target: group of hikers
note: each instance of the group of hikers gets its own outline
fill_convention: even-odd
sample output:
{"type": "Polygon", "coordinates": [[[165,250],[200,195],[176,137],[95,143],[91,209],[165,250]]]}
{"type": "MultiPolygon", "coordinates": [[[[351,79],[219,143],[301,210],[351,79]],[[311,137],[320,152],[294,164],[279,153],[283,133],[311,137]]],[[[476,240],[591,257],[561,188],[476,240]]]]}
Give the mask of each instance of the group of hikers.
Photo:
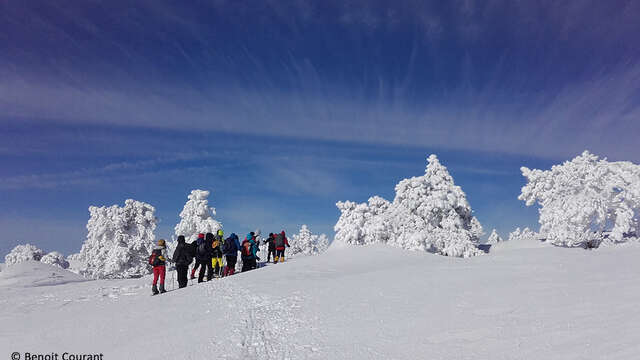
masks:
{"type": "MultiPolygon", "coordinates": [[[[257,268],[260,258],[257,254],[260,250],[260,233],[250,232],[241,243],[235,232],[225,239],[223,230],[218,230],[215,236],[213,233],[198,234],[198,238],[190,244],[186,243],[185,236],[181,235],[177,237],[177,245],[172,256],[168,257],[166,240],[159,239],[149,258],[149,263],[153,268],[153,275],[152,295],[166,292],[165,286],[166,268],[167,262],[173,262],[175,266],[179,288],[187,287],[189,268],[192,262],[195,262],[190,275],[191,279],[195,279],[195,275],[198,270],[198,283],[203,282],[206,276],[207,281],[217,277],[234,275],[237,262],[238,252],[240,252],[242,263],[242,273],[257,268]]],[[[268,245],[267,263],[273,258],[273,263],[285,262],[285,249],[290,246],[284,230],[276,234],[272,233],[264,240],[263,245],[268,245]]]]}

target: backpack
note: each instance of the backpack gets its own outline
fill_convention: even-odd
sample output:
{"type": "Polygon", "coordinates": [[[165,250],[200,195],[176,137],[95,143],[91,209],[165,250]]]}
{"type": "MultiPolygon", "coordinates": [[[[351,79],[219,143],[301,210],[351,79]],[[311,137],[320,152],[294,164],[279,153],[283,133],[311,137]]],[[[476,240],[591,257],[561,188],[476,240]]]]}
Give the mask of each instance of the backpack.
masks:
{"type": "Polygon", "coordinates": [[[149,257],[148,261],[149,265],[154,266],[154,267],[160,265],[161,260],[159,258],[161,255],[161,250],[157,249],[154,249],[149,257]]]}
{"type": "Polygon", "coordinates": [[[231,255],[236,253],[238,249],[236,248],[235,243],[235,239],[231,238],[227,238],[223,244],[223,250],[224,254],[229,254],[231,255]]]}
{"type": "Polygon", "coordinates": [[[197,245],[197,251],[198,255],[202,256],[206,256],[208,253],[206,242],[203,241],[197,245]]]}
{"type": "Polygon", "coordinates": [[[251,245],[250,241],[246,240],[244,242],[243,240],[241,252],[243,257],[250,257],[253,255],[251,251],[251,245]]]}
{"type": "Polygon", "coordinates": [[[285,246],[284,237],[282,234],[278,234],[275,240],[275,245],[277,248],[281,248],[285,246]]]}
{"type": "Polygon", "coordinates": [[[193,247],[188,244],[178,244],[175,251],[174,252],[174,261],[178,264],[190,264],[193,260],[193,256],[191,253],[191,251],[193,247]],[[176,254],[178,254],[178,257],[176,257],[176,254]]]}

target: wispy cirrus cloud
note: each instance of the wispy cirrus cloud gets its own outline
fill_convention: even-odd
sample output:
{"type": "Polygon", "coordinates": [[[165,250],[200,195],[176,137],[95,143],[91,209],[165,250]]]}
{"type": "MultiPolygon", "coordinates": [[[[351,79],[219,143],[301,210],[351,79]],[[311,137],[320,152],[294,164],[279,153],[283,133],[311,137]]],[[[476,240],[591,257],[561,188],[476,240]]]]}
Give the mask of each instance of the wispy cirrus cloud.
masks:
{"type": "Polygon", "coordinates": [[[65,172],[50,172],[13,176],[0,177],[0,189],[5,190],[34,189],[50,189],[80,185],[95,185],[102,184],[127,177],[143,175],[166,171],[166,167],[171,167],[186,161],[209,159],[214,157],[206,153],[195,153],[189,154],[183,153],[151,159],[136,161],[125,161],[110,163],[106,165],[97,167],[86,167],[82,169],[65,172]]]}
{"type": "Polygon", "coordinates": [[[447,3],[432,1],[417,3],[328,2],[325,9],[307,1],[268,2],[256,7],[244,2],[213,2],[178,8],[167,2],[141,2],[127,13],[126,7],[89,3],[66,8],[6,3],[0,28],[10,35],[1,43],[5,56],[0,62],[0,121],[37,118],[41,121],[173,129],[187,129],[351,142],[393,144],[528,154],[560,158],[588,149],[617,159],[628,156],[640,111],[638,72],[640,53],[633,36],[640,28],[633,16],[640,10],[633,1],[618,7],[593,1],[581,3],[483,2],[465,0],[447,3]],[[19,19],[32,17],[38,20],[27,30],[19,19]],[[41,43],[39,34],[50,33],[50,43],[41,43]],[[240,18],[253,19],[252,25],[233,21],[240,18]],[[113,16],[120,20],[113,25],[103,20],[113,16]],[[254,39],[245,37],[247,33],[264,34],[254,39]],[[171,33],[154,30],[164,26],[172,29],[171,33]],[[206,34],[227,34],[228,39],[206,34]],[[311,47],[308,38],[317,39],[311,47]],[[598,14],[608,12],[606,20],[598,14]]]}

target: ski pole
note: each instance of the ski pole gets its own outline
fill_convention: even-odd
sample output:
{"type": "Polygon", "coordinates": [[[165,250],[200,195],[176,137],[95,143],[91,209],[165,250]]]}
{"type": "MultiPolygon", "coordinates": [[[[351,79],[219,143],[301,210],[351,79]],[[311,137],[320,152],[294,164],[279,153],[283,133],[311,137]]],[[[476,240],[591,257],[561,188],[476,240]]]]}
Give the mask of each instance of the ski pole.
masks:
{"type": "Polygon", "coordinates": [[[172,281],[171,279],[172,285],[172,291],[175,290],[175,271],[177,271],[177,269],[174,269],[174,271],[172,271],[172,281]]]}

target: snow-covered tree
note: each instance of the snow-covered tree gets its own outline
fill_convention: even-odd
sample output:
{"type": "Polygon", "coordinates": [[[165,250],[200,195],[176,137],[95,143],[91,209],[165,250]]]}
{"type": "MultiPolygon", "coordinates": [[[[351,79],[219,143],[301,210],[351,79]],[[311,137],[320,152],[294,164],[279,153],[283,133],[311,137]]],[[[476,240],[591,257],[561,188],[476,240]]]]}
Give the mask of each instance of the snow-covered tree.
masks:
{"type": "Polygon", "coordinates": [[[5,256],[5,262],[6,266],[10,266],[19,263],[32,260],[35,261],[40,261],[44,253],[42,250],[33,245],[29,244],[19,245],[13,248],[11,252],[5,256]]]}
{"type": "Polygon", "coordinates": [[[329,247],[329,240],[326,234],[325,235],[324,233],[319,235],[317,240],[316,242],[316,246],[319,254],[320,253],[324,253],[329,247]]]}
{"type": "Polygon", "coordinates": [[[62,254],[56,251],[47,254],[42,257],[40,261],[47,264],[57,266],[63,269],[65,269],[69,268],[69,263],[62,254]]]}
{"type": "Polygon", "coordinates": [[[482,231],[482,227],[472,214],[472,210],[462,189],[454,184],[453,179],[446,168],[439,161],[435,155],[431,155],[428,159],[428,164],[424,175],[403,180],[396,186],[396,197],[391,208],[391,223],[394,229],[394,235],[389,243],[406,249],[427,251],[450,256],[467,257],[482,253],[476,246],[482,231]]]}
{"type": "Polygon", "coordinates": [[[404,249],[426,251],[449,256],[467,257],[483,253],[477,247],[478,239],[484,233],[479,222],[472,214],[472,210],[462,189],[454,184],[453,179],[446,168],[439,161],[435,155],[431,155],[424,175],[403,180],[395,186],[396,194],[393,204],[377,196],[370,199],[368,204],[358,204],[351,202],[340,202],[336,205],[343,212],[335,227],[337,241],[353,244],[387,243],[404,249]]]}
{"type": "Polygon", "coordinates": [[[539,234],[538,234],[527,227],[521,230],[519,227],[509,234],[509,241],[536,240],[540,240],[540,238],[539,234]]]}
{"type": "Polygon", "coordinates": [[[306,224],[303,224],[298,234],[294,234],[290,240],[291,246],[289,252],[291,256],[297,256],[302,255],[306,256],[311,255],[316,255],[325,251],[328,247],[328,240],[325,234],[317,235],[312,234],[306,224]]]}
{"type": "Polygon", "coordinates": [[[388,210],[390,203],[386,200],[378,196],[373,196],[365,203],[359,204],[351,201],[339,202],[336,205],[341,212],[341,216],[333,229],[336,231],[336,240],[344,243],[356,245],[365,245],[375,243],[386,242],[389,234],[385,218],[381,216],[388,210]]]}
{"type": "Polygon", "coordinates": [[[289,250],[290,256],[301,255],[308,255],[312,252],[314,247],[312,234],[306,225],[302,225],[298,234],[294,234],[291,239],[291,247],[289,250]]]}
{"type": "Polygon", "coordinates": [[[500,236],[495,229],[493,229],[487,241],[487,244],[495,244],[501,242],[503,242],[503,240],[500,236]]]}
{"type": "Polygon", "coordinates": [[[175,236],[184,235],[188,243],[196,240],[199,233],[205,233],[209,232],[216,234],[219,229],[222,229],[222,225],[212,217],[216,215],[215,209],[208,206],[208,198],[211,192],[203,190],[192,190],[185,205],[180,215],[181,221],[175,227],[175,236]]]}
{"type": "Polygon", "coordinates": [[[608,244],[624,242],[639,235],[640,215],[640,166],[629,162],[610,162],[586,151],[579,156],[560,165],[555,165],[549,170],[531,170],[525,167],[520,168],[528,183],[522,189],[519,199],[525,201],[528,207],[538,202],[540,206],[539,212],[540,234],[553,244],[561,246],[576,247],[597,247],[603,243],[608,244]]]}
{"type": "Polygon", "coordinates": [[[89,207],[90,218],[87,224],[88,235],[77,258],[81,263],[79,271],[83,275],[94,278],[124,278],[142,276],[150,272],[147,260],[154,246],[155,237],[154,232],[157,221],[154,207],[143,202],[127,199],[124,206],[97,207],[93,206],[89,207]]]}

